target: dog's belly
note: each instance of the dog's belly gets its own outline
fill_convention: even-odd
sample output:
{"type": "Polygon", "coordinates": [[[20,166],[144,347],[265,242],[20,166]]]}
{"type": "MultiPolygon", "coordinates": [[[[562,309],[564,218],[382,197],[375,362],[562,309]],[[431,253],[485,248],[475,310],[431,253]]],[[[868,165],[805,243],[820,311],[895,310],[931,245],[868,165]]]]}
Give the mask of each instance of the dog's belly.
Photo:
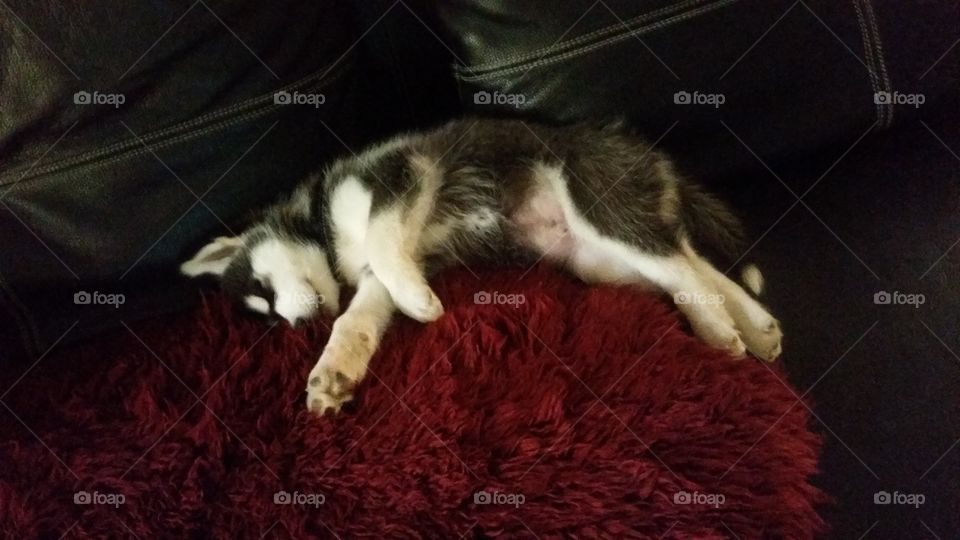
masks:
{"type": "Polygon", "coordinates": [[[564,265],[575,251],[575,241],[566,218],[557,198],[549,187],[542,186],[533,189],[528,195],[513,211],[509,217],[516,241],[537,253],[546,259],[564,265]]]}
{"type": "Polygon", "coordinates": [[[509,215],[515,241],[536,253],[546,260],[564,267],[588,283],[628,283],[642,287],[650,285],[617,247],[608,240],[600,238],[597,232],[580,216],[566,214],[575,210],[569,200],[564,205],[560,198],[567,194],[558,194],[554,187],[556,182],[540,182],[527,193],[525,198],[509,215]]]}

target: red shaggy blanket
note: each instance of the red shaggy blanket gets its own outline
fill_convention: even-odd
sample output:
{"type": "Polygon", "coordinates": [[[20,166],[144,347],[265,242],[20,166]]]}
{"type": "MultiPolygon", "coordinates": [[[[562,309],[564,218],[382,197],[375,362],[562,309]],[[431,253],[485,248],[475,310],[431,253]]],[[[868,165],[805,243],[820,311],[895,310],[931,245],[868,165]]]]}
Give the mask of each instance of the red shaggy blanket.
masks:
{"type": "Polygon", "coordinates": [[[824,527],[814,508],[825,496],[808,482],[816,471],[820,440],[808,430],[808,414],[779,372],[754,361],[733,362],[689,336],[676,312],[657,296],[615,287],[589,288],[550,268],[540,267],[522,277],[519,271],[487,273],[480,280],[464,270],[445,275],[436,287],[448,310],[439,322],[425,326],[398,317],[352,406],[336,417],[314,418],[303,409],[303,382],[326,340],[328,319],[304,329],[270,328],[212,295],[192,314],[130,327],[89,345],[48,356],[16,382],[30,366],[17,366],[0,376],[0,391],[15,385],[0,402],[0,530],[7,538],[155,538],[470,537],[807,538],[824,527]],[[474,303],[480,290],[500,293],[489,305],[474,303]]]}

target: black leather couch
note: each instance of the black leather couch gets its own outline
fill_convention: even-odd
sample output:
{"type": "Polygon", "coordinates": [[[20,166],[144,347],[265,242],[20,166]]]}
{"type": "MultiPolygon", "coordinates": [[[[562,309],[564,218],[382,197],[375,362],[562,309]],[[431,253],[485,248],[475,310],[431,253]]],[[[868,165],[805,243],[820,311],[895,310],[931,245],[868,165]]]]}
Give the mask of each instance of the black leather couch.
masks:
{"type": "Polygon", "coordinates": [[[955,478],[960,462],[960,308],[960,212],[960,101],[957,94],[958,7],[951,2],[681,0],[526,2],[488,0],[331,2],[214,2],[40,4],[10,0],[0,4],[0,321],[5,363],[17,363],[120,323],[183,308],[196,298],[195,287],[176,277],[175,264],[211,235],[239,229],[252,209],[267,203],[319,164],[391,132],[427,126],[464,112],[562,122],[583,118],[624,117],[677,157],[686,170],[731,199],[751,228],[752,244],[745,256],[761,265],[768,282],[767,301],[786,328],[785,360],[791,381],[810,404],[827,442],[819,481],[837,500],[823,511],[836,538],[954,537],[960,529],[960,493],[955,478]],[[920,508],[883,503],[883,492],[925,494],[920,508]]]}

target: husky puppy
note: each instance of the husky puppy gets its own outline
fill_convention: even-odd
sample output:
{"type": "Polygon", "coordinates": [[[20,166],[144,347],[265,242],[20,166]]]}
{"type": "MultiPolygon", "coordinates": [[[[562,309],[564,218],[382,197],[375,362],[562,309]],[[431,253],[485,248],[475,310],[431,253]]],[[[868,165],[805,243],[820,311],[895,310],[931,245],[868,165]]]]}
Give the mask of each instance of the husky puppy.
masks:
{"type": "MultiPolygon", "coordinates": [[[[442,316],[443,306],[426,279],[433,270],[467,261],[547,260],[564,267],[588,283],[629,284],[668,292],[701,340],[738,358],[748,352],[770,362],[782,352],[780,324],[746,291],[703,258],[695,248],[711,249],[734,258],[741,242],[740,223],[721,202],[681,176],[665,155],[620,125],[552,127],[508,120],[462,119],[424,133],[402,135],[359,154],[333,163],[321,174],[310,176],[287,198],[267,209],[262,218],[237,237],[216,238],[180,267],[184,275],[218,275],[225,290],[252,311],[282,318],[295,325],[322,310],[336,316],[329,341],[307,380],[307,406],[312,412],[337,411],[361,381],[395,310],[424,323],[442,316]],[[351,286],[357,290],[343,314],[339,308],[340,286],[351,286]]],[[[754,266],[744,276],[756,294],[762,278],[754,266]]]]}

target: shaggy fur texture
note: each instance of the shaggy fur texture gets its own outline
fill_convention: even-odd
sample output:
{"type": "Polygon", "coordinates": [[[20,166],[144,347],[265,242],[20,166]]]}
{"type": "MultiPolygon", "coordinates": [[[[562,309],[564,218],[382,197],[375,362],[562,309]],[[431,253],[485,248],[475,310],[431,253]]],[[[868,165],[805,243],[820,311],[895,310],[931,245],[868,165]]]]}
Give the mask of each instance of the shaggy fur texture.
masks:
{"type": "MultiPolygon", "coordinates": [[[[193,314],[131,327],[140,339],[125,330],[91,345],[45,357],[3,399],[0,415],[0,531],[5,538],[200,538],[415,537],[554,536],[666,538],[809,538],[824,526],[814,509],[825,496],[808,481],[816,471],[820,440],[808,430],[808,414],[779,379],[785,375],[755,361],[734,361],[691,336],[674,309],[651,294],[607,286],[589,288],[557,270],[541,266],[522,277],[519,271],[482,273],[479,281],[464,269],[445,273],[435,283],[448,312],[437,322],[426,326],[401,318],[388,333],[354,402],[339,415],[316,418],[301,406],[303,381],[328,333],[329,319],[319,319],[306,328],[270,327],[233,309],[221,296],[211,296],[193,314]],[[120,507],[73,504],[77,491],[124,494],[120,507]],[[526,295],[519,306],[472,303],[478,290],[526,295]],[[525,496],[522,506],[474,504],[479,490],[525,496]],[[319,506],[275,505],[275,492],[323,495],[319,506]],[[678,491],[725,496],[720,506],[675,504],[678,491]]],[[[18,364],[0,376],[4,392],[30,366],[18,364]]]]}

